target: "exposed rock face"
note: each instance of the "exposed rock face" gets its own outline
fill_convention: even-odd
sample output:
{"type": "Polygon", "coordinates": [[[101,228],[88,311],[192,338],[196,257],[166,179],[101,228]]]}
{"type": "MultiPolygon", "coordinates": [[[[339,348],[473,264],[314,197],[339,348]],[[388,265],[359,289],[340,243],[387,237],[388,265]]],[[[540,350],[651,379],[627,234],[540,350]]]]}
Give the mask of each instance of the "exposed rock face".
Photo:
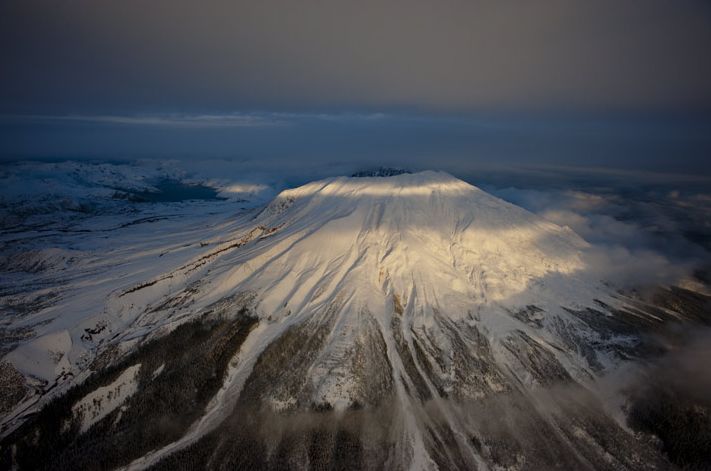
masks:
{"type": "Polygon", "coordinates": [[[371,169],[363,170],[353,173],[351,177],[359,178],[366,177],[389,177],[404,174],[408,174],[413,173],[408,170],[399,168],[385,167],[378,167],[371,169]]]}

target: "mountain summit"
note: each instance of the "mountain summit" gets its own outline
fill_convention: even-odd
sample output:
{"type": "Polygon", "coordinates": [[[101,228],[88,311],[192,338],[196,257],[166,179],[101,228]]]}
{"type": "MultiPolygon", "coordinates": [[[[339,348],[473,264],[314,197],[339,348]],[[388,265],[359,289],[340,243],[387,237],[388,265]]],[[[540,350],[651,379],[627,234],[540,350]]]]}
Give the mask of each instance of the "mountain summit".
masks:
{"type": "Polygon", "coordinates": [[[586,243],[569,230],[558,227],[520,208],[505,202],[445,173],[424,172],[383,178],[335,178],[309,184],[280,194],[255,221],[268,232],[269,239],[256,245],[249,264],[235,266],[230,273],[230,281],[260,292],[265,311],[274,312],[286,304],[294,313],[333,303],[337,297],[348,305],[347,310],[366,310],[377,315],[387,311],[396,297],[409,315],[430,317],[435,309],[448,313],[448,317],[462,317],[483,307],[503,303],[509,306],[528,304],[533,298],[545,303],[552,293],[557,301],[571,289],[562,281],[574,279],[585,268],[579,253],[586,243]]]}

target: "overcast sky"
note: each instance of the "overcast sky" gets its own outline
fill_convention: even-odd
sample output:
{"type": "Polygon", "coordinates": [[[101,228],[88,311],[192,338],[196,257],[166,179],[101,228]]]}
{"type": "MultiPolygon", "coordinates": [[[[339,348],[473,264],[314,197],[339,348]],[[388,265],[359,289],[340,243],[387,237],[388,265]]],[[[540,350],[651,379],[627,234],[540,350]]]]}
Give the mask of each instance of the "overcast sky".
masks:
{"type": "Polygon", "coordinates": [[[407,159],[411,154],[459,160],[495,158],[514,161],[635,166],[703,171],[711,149],[711,59],[711,2],[704,0],[595,0],[489,1],[469,0],[261,1],[7,0],[0,2],[0,154],[4,159],[32,156],[142,157],[159,154],[260,155],[276,159],[290,157],[407,159]]]}

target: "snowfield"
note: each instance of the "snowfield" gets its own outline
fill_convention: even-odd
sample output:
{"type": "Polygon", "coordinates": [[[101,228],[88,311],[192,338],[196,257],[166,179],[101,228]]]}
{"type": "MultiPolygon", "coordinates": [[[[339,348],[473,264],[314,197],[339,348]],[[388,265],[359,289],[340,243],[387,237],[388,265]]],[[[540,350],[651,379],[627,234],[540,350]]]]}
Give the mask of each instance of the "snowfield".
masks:
{"type": "Polygon", "coordinates": [[[113,382],[107,386],[101,387],[91,393],[83,398],[73,406],[73,411],[76,417],[81,418],[81,425],[80,429],[81,433],[85,432],[94,424],[100,421],[125,402],[125,400],[137,391],[137,376],[141,365],[137,364],[128,368],[113,382]]]}

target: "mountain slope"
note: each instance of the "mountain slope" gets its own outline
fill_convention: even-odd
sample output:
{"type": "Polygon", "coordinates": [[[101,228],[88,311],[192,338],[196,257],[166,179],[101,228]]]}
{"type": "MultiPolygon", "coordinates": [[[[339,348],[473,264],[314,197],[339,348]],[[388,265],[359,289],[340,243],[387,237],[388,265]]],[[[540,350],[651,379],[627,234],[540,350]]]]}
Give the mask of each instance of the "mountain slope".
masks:
{"type": "MultiPolygon", "coordinates": [[[[120,373],[145,362],[149,352],[174,343],[175,326],[210,322],[221,350],[212,376],[221,378],[221,388],[206,380],[195,382],[197,419],[190,424],[173,420],[165,425],[172,439],[158,425],[150,454],[138,450],[105,460],[112,466],[180,468],[207,462],[212,467],[302,468],[343,467],[402,469],[504,468],[509,469],[651,469],[669,466],[658,451],[629,432],[593,394],[594,380],[632,359],[649,354],[648,334],[661,330],[666,322],[685,317],[624,296],[594,277],[586,262],[586,243],[567,228],[561,228],[444,173],[426,172],[377,178],[333,178],[283,192],[265,208],[231,229],[231,234],[206,241],[206,249],[187,262],[156,277],[113,291],[102,314],[81,323],[91,334],[82,344],[93,353],[115,352],[117,346],[132,354],[108,358],[113,372],[102,381],[103,365],[89,368],[97,372],[86,393],[111,384],[120,373]],[[249,326],[234,343],[223,322],[249,326]]],[[[95,425],[107,441],[111,433],[152,421],[148,412],[133,418],[131,410],[150,411],[151,391],[187,366],[167,362],[156,376],[145,374],[123,406],[107,412],[95,425]]],[[[77,426],[58,433],[71,447],[57,462],[81,468],[74,457],[86,451],[81,442],[81,418],[71,414],[70,400],[53,414],[77,426]]],[[[8,439],[20,444],[18,461],[29,467],[44,465],[32,461],[32,422],[8,439]]]]}

